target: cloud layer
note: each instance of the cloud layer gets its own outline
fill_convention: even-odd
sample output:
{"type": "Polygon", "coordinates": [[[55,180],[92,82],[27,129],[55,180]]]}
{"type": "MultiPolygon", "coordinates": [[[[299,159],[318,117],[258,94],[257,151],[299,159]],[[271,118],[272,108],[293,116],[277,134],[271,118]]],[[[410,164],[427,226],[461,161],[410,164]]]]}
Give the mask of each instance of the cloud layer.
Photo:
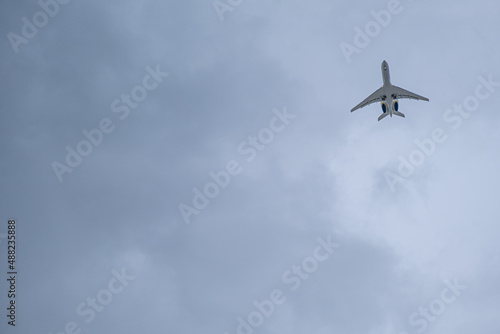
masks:
{"type": "MultiPolygon", "coordinates": [[[[2,99],[0,179],[2,186],[0,242],[2,261],[7,261],[7,220],[17,220],[17,319],[15,329],[2,319],[2,333],[44,332],[119,333],[387,333],[392,334],[498,332],[499,259],[497,194],[500,187],[498,172],[500,80],[497,1],[414,1],[270,1],[80,1],[45,0],[0,4],[2,99]],[[374,104],[350,114],[349,110],[381,85],[380,62],[390,63],[392,83],[428,97],[431,102],[399,101],[406,118],[387,118],[377,123],[381,108],[374,104]],[[401,159],[416,160],[410,175],[401,176],[401,159]],[[422,147],[438,128],[446,140],[422,147]],[[188,225],[179,207],[182,203],[192,208],[188,225]],[[482,83],[477,106],[470,104],[482,83]],[[346,57],[345,44],[357,49],[346,57]],[[388,183],[387,173],[400,177],[388,183]],[[328,239],[338,247],[324,246],[328,239]]],[[[3,282],[0,300],[6,314],[8,285],[3,282]]]]}

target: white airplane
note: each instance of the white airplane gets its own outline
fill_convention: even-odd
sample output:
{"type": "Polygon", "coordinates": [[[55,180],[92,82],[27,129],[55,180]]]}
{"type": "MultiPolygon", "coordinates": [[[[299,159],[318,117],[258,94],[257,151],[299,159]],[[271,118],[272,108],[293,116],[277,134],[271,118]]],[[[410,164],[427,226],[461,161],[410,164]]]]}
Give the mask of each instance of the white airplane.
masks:
{"type": "Polygon", "coordinates": [[[429,101],[429,99],[398,87],[391,84],[388,63],[384,60],[381,65],[383,80],[383,86],[377,90],[351,110],[351,112],[375,102],[381,101],[381,106],[384,113],[377,119],[379,121],[388,115],[396,115],[401,117],[405,117],[405,115],[398,111],[399,105],[397,98],[405,98],[418,100],[429,101]]]}

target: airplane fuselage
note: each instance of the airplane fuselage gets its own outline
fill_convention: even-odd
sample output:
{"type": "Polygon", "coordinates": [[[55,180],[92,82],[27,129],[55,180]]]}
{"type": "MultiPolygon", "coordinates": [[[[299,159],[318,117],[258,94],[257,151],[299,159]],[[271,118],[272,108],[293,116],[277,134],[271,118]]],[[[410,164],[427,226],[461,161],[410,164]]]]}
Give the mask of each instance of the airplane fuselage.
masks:
{"type": "Polygon", "coordinates": [[[393,111],[397,111],[398,107],[398,101],[392,96],[391,91],[392,85],[390,81],[390,73],[388,64],[384,59],[381,66],[383,81],[383,88],[385,97],[381,104],[382,109],[384,113],[388,113],[392,118],[393,111]]]}
{"type": "Polygon", "coordinates": [[[390,75],[388,63],[385,61],[383,61],[381,66],[383,79],[383,85],[384,87],[388,87],[392,86],[390,82],[390,75]]]}

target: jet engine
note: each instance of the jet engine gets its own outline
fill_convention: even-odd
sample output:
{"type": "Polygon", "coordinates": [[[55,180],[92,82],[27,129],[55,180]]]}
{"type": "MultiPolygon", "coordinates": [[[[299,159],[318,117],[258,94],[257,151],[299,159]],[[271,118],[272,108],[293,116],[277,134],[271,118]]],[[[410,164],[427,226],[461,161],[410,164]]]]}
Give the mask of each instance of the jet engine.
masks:
{"type": "Polygon", "coordinates": [[[384,102],[382,102],[381,105],[383,112],[384,113],[388,112],[387,111],[387,104],[384,102]]]}
{"type": "Polygon", "coordinates": [[[397,100],[394,100],[393,105],[394,110],[397,111],[398,111],[399,105],[397,100]]]}

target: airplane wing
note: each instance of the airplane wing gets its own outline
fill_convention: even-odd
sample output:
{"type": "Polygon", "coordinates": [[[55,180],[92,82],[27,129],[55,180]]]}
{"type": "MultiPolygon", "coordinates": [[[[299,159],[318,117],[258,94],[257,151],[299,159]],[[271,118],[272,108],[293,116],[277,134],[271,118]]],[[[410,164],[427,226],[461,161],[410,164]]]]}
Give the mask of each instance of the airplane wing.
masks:
{"type": "Polygon", "coordinates": [[[421,96],[406,90],[396,86],[392,86],[392,91],[396,94],[396,98],[402,98],[413,99],[418,100],[429,101],[429,99],[425,97],[421,96]]]}
{"type": "Polygon", "coordinates": [[[372,103],[373,103],[384,100],[385,98],[382,93],[383,87],[381,87],[352,109],[351,108],[351,112],[352,112],[358,109],[366,106],[372,103]]]}

